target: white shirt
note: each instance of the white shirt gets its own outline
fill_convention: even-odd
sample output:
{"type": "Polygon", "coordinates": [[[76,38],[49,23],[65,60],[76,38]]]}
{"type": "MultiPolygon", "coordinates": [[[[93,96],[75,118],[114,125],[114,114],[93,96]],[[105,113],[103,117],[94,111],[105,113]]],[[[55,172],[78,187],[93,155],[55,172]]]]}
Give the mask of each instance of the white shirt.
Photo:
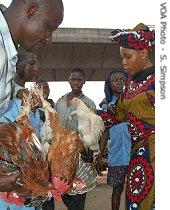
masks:
{"type": "Polygon", "coordinates": [[[1,11],[0,12],[0,114],[1,116],[3,112],[8,106],[8,105],[11,95],[13,95],[15,96],[19,89],[23,89],[23,88],[19,86],[20,87],[15,88],[16,85],[14,81],[13,80],[15,76],[16,72],[17,54],[17,52],[10,33],[7,23],[1,11]]]}

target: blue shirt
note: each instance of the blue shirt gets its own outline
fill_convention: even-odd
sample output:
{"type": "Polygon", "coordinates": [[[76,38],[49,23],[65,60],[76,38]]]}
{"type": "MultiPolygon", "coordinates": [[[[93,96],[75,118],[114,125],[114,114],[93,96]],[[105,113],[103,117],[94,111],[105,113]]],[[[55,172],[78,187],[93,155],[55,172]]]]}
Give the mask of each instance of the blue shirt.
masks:
{"type": "Polygon", "coordinates": [[[9,210],[7,209],[12,210],[35,210],[35,209],[34,205],[33,207],[20,206],[11,204],[6,202],[2,200],[0,200],[0,209],[3,210],[9,210]]]}
{"type": "MultiPolygon", "coordinates": [[[[7,122],[14,122],[16,118],[21,112],[21,100],[19,99],[13,99],[9,101],[9,103],[8,107],[5,111],[2,117],[0,117],[0,122],[4,123],[7,122]]],[[[30,123],[35,130],[35,132],[38,138],[40,137],[41,124],[40,115],[38,110],[35,111],[37,112],[30,112],[29,115],[29,119],[30,123]]]]}
{"type": "MultiPolygon", "coordinates": [[[[112,167],[115,166],[122,166],[127,165],[129,164],[131,147],[131,137],[128,131],[127,122],[123,122],[113,126],[109,129],[109,135],[110,143],[108,153],[108,165],[112,167]]],[[[113,106],[116,102],[118,97],[112,96],[112,100],[108,105],[108,106],[112,105],[113,106]]]]}

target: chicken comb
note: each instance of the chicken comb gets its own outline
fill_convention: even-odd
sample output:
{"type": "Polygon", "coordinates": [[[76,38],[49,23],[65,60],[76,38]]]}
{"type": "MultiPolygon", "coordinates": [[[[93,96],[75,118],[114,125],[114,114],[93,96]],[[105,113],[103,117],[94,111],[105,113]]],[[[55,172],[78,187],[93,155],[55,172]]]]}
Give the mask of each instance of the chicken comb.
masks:
{"type": "Polygon", "coordinates": [[[54,185],[55,190],[52,191],[52,194],[54,198],[55,198],[57,202],[60,202],[61,200],[61,196],[66,192],[67,192],[70,187],[70,186],[67,181],[66,183],[65,181],[60,179],[61,178],[55,177],[54,177],[52,181],[52,182],[54,185]]]}

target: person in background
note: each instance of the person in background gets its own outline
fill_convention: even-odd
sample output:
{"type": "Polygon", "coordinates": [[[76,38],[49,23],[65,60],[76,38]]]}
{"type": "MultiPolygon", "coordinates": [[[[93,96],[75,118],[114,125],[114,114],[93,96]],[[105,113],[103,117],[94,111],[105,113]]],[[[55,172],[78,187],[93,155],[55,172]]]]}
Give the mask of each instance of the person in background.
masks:
{"type": "MultiPolygon", "coordinates": [[[[38,70],[36,64],[36,57],[34,53],[28,52],[23,48],[19,46],[18,53],[18,57],[17,68],[16,70],[17,74],[14,81],[22,87],[24,87],[26,82],[29,82],[37,80],[37,76],[38,70]]],[[[0,118],[0,122],[6,123],[10,122],[14,122],[16,118],[21,112],[21,102],[23,102],[19,99],[11,99],[9,103],[8,109],[4,112],[4,115],[0,118]]],[[[30,123],[33,127],[35,130],[36,134],[39,138],[40,132],[41,124],[39,112],[36,109],[35,112],[30,112],[29,119],[30,123]]],[[[0,200],[0,209],[20,210],[35,210],[35,209],[34,205],[33,207],[19,206],[8,203],[2,200],[0,200]]],[[[29,196],[29,191],[28,194],[29,196]]],[[[25,196],[27,195],[22,195],[25,196]]]]}
{"type": "MultiPolygon", "coordinates": [[[[54,108],[55,104],[54,106],[54,101],[51,99],[49,99],[50,90],[49,85],[45,80],[38,80],[37,83],[40,87],[43,87],[43,95],[44,99],[50,103],[52,105],[50,106],[54,108]]],[[[42,205],[43,206],[37,207],[36,206],[36,210],[42,209],[43,210],[53,210],[55,209],[55,205],[53,197],[49,200],[45,201],[42,205]]],[[[43,111],[41,111],[41,107],[39,110],[40,114],[40,118],[42,121],[42,123],[45,122],[45,115],[43,111]]]]}
{"type": "MultiPolygon", "coordinates": [[[[78,131],[78,123],[77,119],[72,119],[70,118],[70,114],[77,108],[72,104],[69,102],[75,97],[76,97],[83,101],[89,109],[90,108],[96,111],[96,107],[93,101],[83,94],[82,90],[83,86],[85,83],[85,74],[83,70],[79,68],[74,68],[71,72],[69,79],[69,83],[71,88],[71,91],[60,98],[58,100],[55,107],[58,114],[61,122],[63,126],[71,130],[78,131]]],[[[92,173],[94,172],[89,171],[88,166],[86,169],[87,163],[82,160],[82,158],[79,158],[79,166],[78,170],[76,174],[76,178],[80,178],[81,174],[84,178],[84,180],[87,187],[84,188],[81,192],[81,194],[76,194],[72,192],[73,193],[66,194],[62,197],[64,204],[67,206],[68,210],[84,210],[85,206],[86,192],[92,189],[96,186],[96,176],[97,176],[96,172],[92,173]]]]}
{"type": "Polygon", "coordinates": [[[37,83],[41,88],[42,85],[43,89],[43,95],[44,99],[50,103],[53,108],[55,107],[54,101],[51,99],[49,99],[50,90],[48,82],[47,82],[44,80],[38,80],[37,83]]]}
{"type": "MultiPolygon", "coordinates": [[[[100,140],[100,144],[101,154],[102,155],[106,146],[108,139],[110,140],[108,151],[108,165],[107,184],[113,188],[111,199],[111,204],[112,210],[119,210],[120,205],[121,195],[123,191],[125,179],[127,171],[130,158],[131,142],[130,135],[128,131],[127,122],[123,122],[113,126],[109,130],[105,132],[100,140]]],[[[110,106],[115,106],[116,102],[118,99],[121,93],[123,93],[123,89],[125,84],[127,75],[123,69],[114,69],[109,75],[105,83],[105,96],[106,96],[105,100],[100,103],[100,107],[105,110],[110,106]]],[[[97,156],[101,159],[102,157],[97,156]]]]}
{"type": "Polygon", "coordinates": [[[131,136],[132,147],[131,148],[131,158],[128,167],[126,189],[126,204],[127,210],[151,210],[154,205],[154,188],[155,190],[154,180],[155,147],[155,108],[154,104],[155,100],[155,68],[151,62],[150,57],[152,46],[152,42],[154,39],[154,31],[152,31],[145,25],[141,23],[131,30],[122,30],[118,29],[113,31],[110,36],[111,40],[120,46],[120,53],[123,66],[130,76],[126,84],[125,91],[119,98],[119,99],[115,106],[108,109],[107,112],[100,110],[97,113],[102,117],[106,127],[108,129],[113,125],[124,121],[128,121],[128,129],[131,136]]]}

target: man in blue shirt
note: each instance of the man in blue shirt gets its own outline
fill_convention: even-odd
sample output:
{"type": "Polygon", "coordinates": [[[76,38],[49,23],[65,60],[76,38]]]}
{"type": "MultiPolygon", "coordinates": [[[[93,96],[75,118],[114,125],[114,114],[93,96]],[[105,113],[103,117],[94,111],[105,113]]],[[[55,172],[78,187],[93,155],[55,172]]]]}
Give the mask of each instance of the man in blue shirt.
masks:
{"type": "MultiPolygon", "coordinates": [[[[110,140],[108,151],[108,168],[107,183],[114,188],[113,189],[111,200],[112,206],[112,210],[119,210],[120,202],[121,195],[123,191],[125,178],[130,158],[130,154],[131,144],[130,134],[128,133],[127,122],[123,122],[116,125],[112,126],[108,132],[105,132],[101,139],[100,143],[101,145],[101,152],[103,153],[105,147],[108,139],[110,140]]],[[[123,91],[123,88],[125,84],[126,80],[126,75],[124,71],[120,69],[119,69],[112,71],[109,75],[108,79],[105,82],[105,92],[106,98],[100,105],[101,108],[105,110],[110,108],[114,106],[119,96],[123,91]]]]}

